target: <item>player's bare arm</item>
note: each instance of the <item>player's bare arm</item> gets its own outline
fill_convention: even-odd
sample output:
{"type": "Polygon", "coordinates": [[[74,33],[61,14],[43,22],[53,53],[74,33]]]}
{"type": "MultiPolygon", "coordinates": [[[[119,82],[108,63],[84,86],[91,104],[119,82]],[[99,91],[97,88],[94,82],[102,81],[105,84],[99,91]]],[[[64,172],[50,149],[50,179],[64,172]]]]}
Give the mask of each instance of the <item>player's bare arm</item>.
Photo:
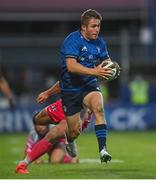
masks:
{"type": "Polygon", "coordinates": [[[54,85],[45,91],[39,94],[36,99],[37,103],[43,103],[51,96],[55,94],[60,93],[60,89],[59,82],[58,80],[54,85]]]}
{"type": "Polygon", "coordinates": [[[103,61],[100,65],[96,66],[98,67],[91,68],[85,67],[79,63],[78,63],[76,59],[72,58],[68,58],[66,59],[68,72],[72,73],[81,74],[93,76],[96,76],[101,77],[105,79],[109,78],[112,75],[111,68],[107,68],[103,67],[102,66],[103,61]]]}
{"type": "Polygon", "coordinates": [[[13,97],[12,92],[9,85],[7,81],[4,77],[1,77],[0,80],[0,89],[3,94],[7,97],[9,104],[10,108],[13,108],[13,97]]]}

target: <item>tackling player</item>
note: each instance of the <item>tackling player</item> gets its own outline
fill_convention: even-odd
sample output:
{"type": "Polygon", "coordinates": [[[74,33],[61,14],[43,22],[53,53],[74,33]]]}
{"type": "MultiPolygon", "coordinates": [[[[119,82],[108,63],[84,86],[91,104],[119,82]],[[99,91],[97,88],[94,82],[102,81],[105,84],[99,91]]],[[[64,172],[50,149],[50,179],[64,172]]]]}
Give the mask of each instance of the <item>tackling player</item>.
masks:
{"type": "MultiPolygon", "coordinates": [[[[48,156],[48,162],[53,163],[78,163],[78,157],[71,157],[66,151],[65,145],[66,141],[66,138],[62,138],[57,141],[56,141],[55,145],[53,145],[51,149],[47,152],[48,156]]],[[[31,152],[34,145],[45,136],[47,132],[55,126],[51,124],[47,126],[36,125],[32,127],[28,135],[25,147],[25,158],[27,154],[31,152]]],[[[37,164],[43,163],[46,162],[42,159],[38,159],[34,162],[37,164]]]]}
{"type": "MultiPolygon", "coordinates": [[[[57,143],[61,138],[65,138],[65,133],[67,129],[67,125],[64,113],[62,106],[62,102],[61,99],[48,106],[39,112],[35,114],[34,119],[34,124],[37,125],[43,125],[56,124],[53,128],[48,130],[44,137],[35,144],[34,145],[30,152],[28,152],[24,160],[20,162],[19,163],[16,167],[15,172],[21,174],[26,174],[30,173],[27,170],[27,166],[34,161],[47,152],[51,150],[52,147],[56,145],[56,141],[57,143]]],[[[40,94],[37,98],[37,102],[43,102],[51,95],[55,92],[55,88],[56,88],[57,90],[57,86],[53,86],[54,88],[50,88],[50,89],[40,94]]],[[[86,111],[89,117],[84,116],[82,116],[86,118],[86,120],[82,126],[82,122],[80,119],[80,125],[79,127],[80,129],[84,127],[85,128],[90,121],[91,115],[90,111],[86,111]]],[[[75,143],[73,143],[73,144],[75,151],[76,151],[75,143]]],[[[78,152],[74,152],[76,156],[77,153],[78,152]]]]}

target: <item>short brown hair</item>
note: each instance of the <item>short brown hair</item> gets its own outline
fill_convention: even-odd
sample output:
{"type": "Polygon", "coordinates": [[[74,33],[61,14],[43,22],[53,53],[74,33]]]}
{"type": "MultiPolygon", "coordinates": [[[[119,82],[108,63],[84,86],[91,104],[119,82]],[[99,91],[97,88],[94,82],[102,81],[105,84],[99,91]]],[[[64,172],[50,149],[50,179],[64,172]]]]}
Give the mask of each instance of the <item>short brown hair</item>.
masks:
{"type": "Polygon", "coordinates": [[[89,20],[92,18],[99,19],[101,22],[102,18],[102,17],[100,13],[95,10],[89,9],[84,12],[83,13],[81,16],[81,25],[87,25],[89,20]]]}

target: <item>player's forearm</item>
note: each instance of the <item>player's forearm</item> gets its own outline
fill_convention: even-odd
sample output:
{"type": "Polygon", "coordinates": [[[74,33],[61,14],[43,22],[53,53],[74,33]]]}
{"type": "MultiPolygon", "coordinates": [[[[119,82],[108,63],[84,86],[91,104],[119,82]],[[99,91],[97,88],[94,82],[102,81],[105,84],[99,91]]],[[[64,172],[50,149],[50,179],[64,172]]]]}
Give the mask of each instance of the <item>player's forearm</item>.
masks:
{"type": "Polygon", "coordinates": [[[68,59],[67,62],[67,66],[68,72],[73,73],[86,75],[90,75],[94,76],[95,75],[94,68],[89,68],[84,66],[79,63],[78,64],[76,60],[72,60],[68,59]]]}
{"type": "Polygon", "coordinates": [[[55,83],[52,87],[45,91],[39,94],[36,99],[37,103],[43,103],[51,96],[60,92],[59,81],[55,83]]]}
{"type": "Polygon", "coordinates": [[[1,91],[9,100],[12,99],[12,93],[10,88],[7,82],[3,77],[0,81],[0,89],[1,91]]]}
{"type": "Polygon", "coordinates": [[[46,93],[47,93],[49,97],[55,94],[60,93],[60,89],[59,82],[58,80],[54,85],[47,90],[46,89],[46,93]]]}
{"type": "Polygon", "coordinates": [[[93,68],[89,68],[85,67],[82,65],[78,63],[77,64],[76,66],[72,68],[73,69],[68,72],[79,74],[86,75],[94,75],[94,69],[93,68]]]}

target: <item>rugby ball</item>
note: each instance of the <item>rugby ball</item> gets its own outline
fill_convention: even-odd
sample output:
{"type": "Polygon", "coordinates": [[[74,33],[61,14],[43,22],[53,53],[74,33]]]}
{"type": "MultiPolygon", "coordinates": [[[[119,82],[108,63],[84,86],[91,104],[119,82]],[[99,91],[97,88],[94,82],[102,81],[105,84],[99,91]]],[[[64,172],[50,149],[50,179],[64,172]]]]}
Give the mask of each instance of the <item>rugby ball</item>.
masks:
{"type": "Polygon", "coordinates": [[[112,74],[112,75],[109,79],[105,80],[106,82],[110,81],[114,79],[117,73],[117,69],[115,63],[116,62],[111,61],[107,61],[105,66],[104,64],[103,67],[111,68],[112,74]]]}

